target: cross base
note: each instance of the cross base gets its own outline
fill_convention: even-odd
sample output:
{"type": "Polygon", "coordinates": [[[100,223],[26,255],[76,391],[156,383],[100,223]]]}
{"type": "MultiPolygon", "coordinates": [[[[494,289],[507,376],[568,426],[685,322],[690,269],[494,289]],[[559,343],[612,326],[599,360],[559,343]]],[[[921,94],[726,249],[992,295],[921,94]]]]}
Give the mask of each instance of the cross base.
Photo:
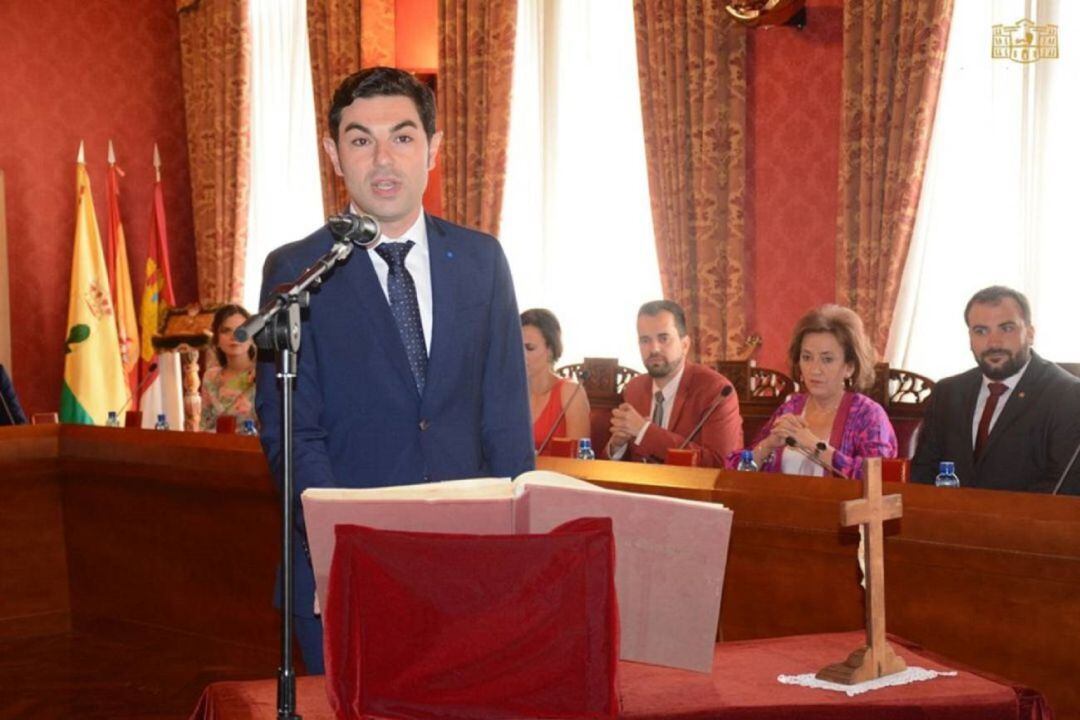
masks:
{"type": "Polygon", "coordinates": [[[871,646],[864,646],[851,653],[845,661],[827,666],[816,674],[817,679],[840,684],[852,685],[906,670],[906,662],[895,653],[890,645],[886,642],[880,645],[875,655],[871,646]]]}

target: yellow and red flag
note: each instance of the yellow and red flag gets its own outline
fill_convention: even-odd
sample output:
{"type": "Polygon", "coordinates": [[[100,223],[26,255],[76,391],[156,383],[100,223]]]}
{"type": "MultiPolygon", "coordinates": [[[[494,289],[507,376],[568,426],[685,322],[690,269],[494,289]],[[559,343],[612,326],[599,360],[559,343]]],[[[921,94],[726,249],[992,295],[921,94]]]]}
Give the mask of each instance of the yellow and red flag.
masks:
{"type": "MultiPolygon", "coordinates": [[[[138,365],[140,350],[135,304],[132,291],[131,276],[126,247],[126,241],[119,210],[119,177],[123,175],[122,170],[117,167],[112,143],[110,140],[108,158],[109,168],[108,172],[107,195],[108,216],[106,253],[115,310],[120,351],[126,377],[132,396],[137,390],[139,379],[138,365]]],[[[131,405],[136,409],[138,399],[133,397],[131,405]]]]}
{"type": "Polygon", "coordinates": [[[94,208],[89,178],[85,165],[83,148],[80,144],[77,168],[76,220],[67,329],[65,365],[60,404],[61,422],[85,424],[105,424],[109,411],[120,412],[130,397],[119,349],[119,340],[107,268],[94,208]]]}

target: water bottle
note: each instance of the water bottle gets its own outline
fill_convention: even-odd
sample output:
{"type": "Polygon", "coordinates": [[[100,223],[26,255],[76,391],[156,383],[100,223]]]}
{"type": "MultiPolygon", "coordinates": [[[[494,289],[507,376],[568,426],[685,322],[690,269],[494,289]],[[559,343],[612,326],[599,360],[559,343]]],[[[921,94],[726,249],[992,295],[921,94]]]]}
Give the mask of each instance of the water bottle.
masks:
{"type": "Polygon", "coordinates": [[[117,413],[116,411],[109,411],[107,419],[106,426],[109,427],[119,428],[120,424],[117,413]]]}
{"type": "Polygon", "coordinates": [[[753,451],[750,449],[743,449],[740,454],[740,458],[737,467],[737,471],[744,471],[755,472],[759,470],[758,465],[754,462],[753,451]]]}
{"type": "Polygon", "coordinates": [[[577,455],[578,459],[587,460],[595,460],[595,453],[592,447],[590,438],[583,438],[579,440],[578,454],[577,455]]]}
{"type": "Polygon", "coordinates": [[[956,488],[960,487],[960,483],[958,477],[955,473],[954,462],[950,461],[941,461],[939,465],[939,473],[935,479],[935,486],[939,487],[956,488]]]}
{"type": "Polygon", "coordinates": [[[169,425],[165,413],[161,413],[157,415],[157,421],[155,425],[155,430],[170,430],[169,425]]]}
{"type": "Polygon", "coordinates": [[[255,421],[252,419],[245,419],[238,434],[249,436],[257,436],[258,432],[255,425],[255,421]]]}

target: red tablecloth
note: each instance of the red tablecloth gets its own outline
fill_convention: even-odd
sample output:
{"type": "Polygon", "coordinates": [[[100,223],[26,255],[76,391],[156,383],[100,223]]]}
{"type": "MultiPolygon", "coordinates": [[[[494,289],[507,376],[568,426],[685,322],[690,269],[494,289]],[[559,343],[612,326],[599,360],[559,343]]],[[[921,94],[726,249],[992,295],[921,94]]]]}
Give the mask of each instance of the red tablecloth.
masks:
{"type": "MultiPolygon", "coordinates": [[[[882,689],[850,698],[841,693],[778,684],[777,675],[815,672],[828,663],[840,661],[864,639],[863,632],[848,632],[717,644],[713,673],[705,674],[627,662],[619,665],[620,717],[628,720],[805,718],[826,720],[903,719],[1052,720],[1052,714],[1043,697],[1035,691],[960,670],[957,676],[882,689]]],[[[273,720],[276,715],[276,680],[214,683],[204,691],[192,720],[273,720]]],[[[307,720],[334,720],[326,698],[324,677],[300,677],[297,686],[297,712],[307,720]]],[[[938,670],[953,669],[909,643],[892,637],[893,645],[908,664],[938,670]]]]}

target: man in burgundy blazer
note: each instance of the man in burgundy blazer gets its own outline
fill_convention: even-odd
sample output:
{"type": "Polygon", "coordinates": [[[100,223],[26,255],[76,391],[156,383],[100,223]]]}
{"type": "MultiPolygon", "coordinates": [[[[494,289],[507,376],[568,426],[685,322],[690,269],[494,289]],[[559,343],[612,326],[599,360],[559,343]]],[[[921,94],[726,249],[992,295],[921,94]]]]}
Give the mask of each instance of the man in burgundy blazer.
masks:
{"type": "Polygon", "coordinates": [[[690,344],[683,310],[675,301],[650,301],[640,308],[637,320],[640,351],[647,373],[633,378],[624,389],[624,402],[612,412],[611,439],[601,453],[605,458],[664,463],[669,449],[683,447],[698,449],[699,465],[722,468],[726,455],[742,447],[742,423],[737,397],[729,381],[714,369],[685,360],[690,344]]]}

